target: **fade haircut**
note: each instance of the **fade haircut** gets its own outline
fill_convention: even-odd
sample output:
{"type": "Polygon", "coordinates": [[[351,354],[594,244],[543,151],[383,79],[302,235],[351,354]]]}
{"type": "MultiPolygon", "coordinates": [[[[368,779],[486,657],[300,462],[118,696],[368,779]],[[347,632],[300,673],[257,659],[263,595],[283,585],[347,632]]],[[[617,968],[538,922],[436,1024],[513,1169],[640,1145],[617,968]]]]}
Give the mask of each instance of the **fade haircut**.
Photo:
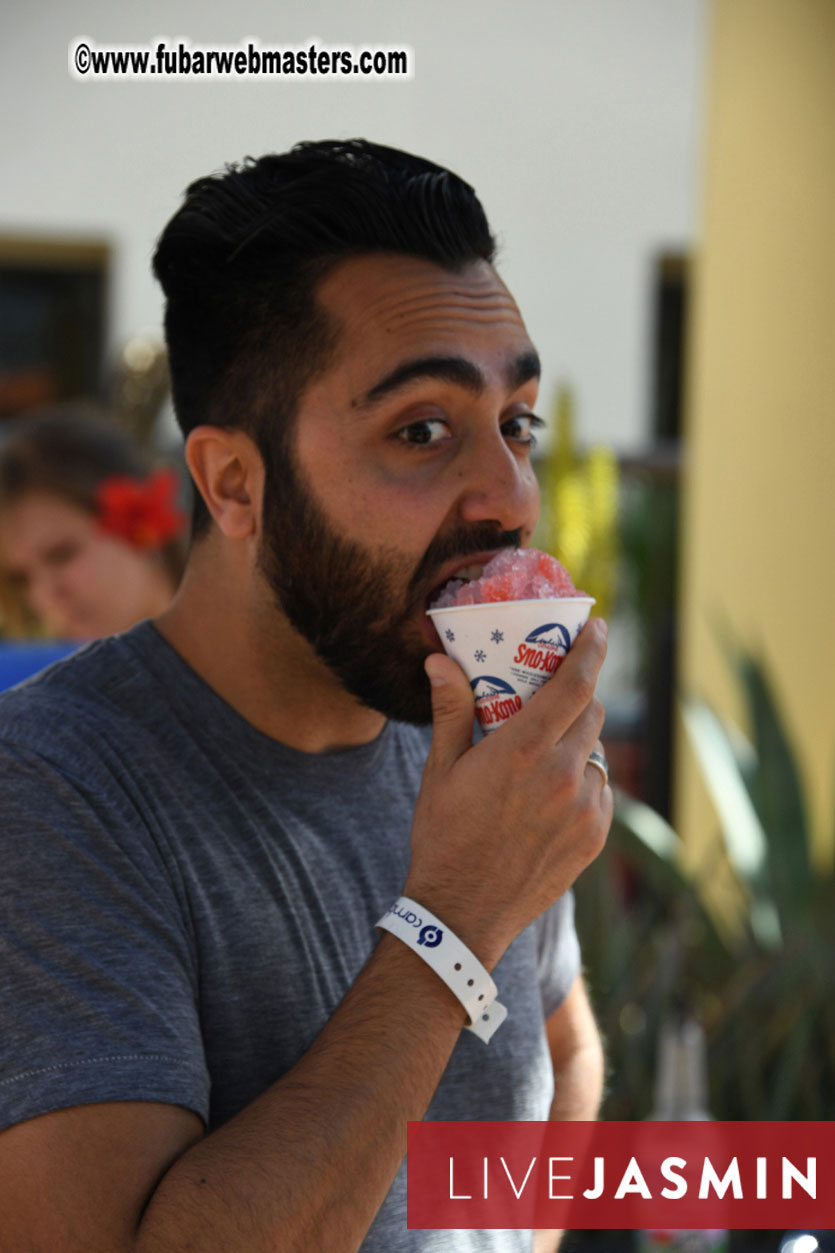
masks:
{"type": "MultiPolygon", "coordinates": [[[[288,153],[268,155],[226,167],[223,173],[199,179],[188,187],[183,205],[162,232],[152,266],[167,298],[165,319],[175,412],[184,437],[199,423],[243,430],[252,437],[265,463],[265,494],[279,492],[289,453],[291,430],[303,389],[328,366],[336,346],[337,330],[316,303],[316,289],[331,268],[349,257],[385,253],[421,257],[454,272],[477,260],[493,261],[496,247],[484,211],[472,188],[457,175],[423,158],[360,139],[298,143],[288,153]]],[[[193,536],[205,532],[211,517],[199,493],[195,492],[193,536]]]]}

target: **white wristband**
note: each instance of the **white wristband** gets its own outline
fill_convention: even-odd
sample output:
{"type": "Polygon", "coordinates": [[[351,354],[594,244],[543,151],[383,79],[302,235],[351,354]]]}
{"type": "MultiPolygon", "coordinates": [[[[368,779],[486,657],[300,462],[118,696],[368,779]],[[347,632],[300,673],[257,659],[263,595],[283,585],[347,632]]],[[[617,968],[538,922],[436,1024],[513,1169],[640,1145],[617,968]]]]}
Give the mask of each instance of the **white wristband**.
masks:
{"type": "Polygon", "coordinates": [[[498,989],[487,971],[474,955],[440,920],[419,904],[407,897],[400,897],[375,926],[392,933],[414,950],[443,980],[465,1008],[470,1019],[467,1028],[487,1044],[507,1015],[507,1009],[496,1000],[498,989]]]}

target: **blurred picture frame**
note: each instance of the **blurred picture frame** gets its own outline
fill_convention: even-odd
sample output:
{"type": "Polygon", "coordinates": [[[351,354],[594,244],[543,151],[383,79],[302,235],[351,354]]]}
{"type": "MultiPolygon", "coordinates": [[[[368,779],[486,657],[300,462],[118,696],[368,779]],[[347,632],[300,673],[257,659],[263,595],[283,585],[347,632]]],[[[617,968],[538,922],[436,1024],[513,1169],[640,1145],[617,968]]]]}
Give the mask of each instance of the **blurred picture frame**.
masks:
{"type": "Polygon", "coordinates": [[[108,295],[113,248],[106,239],[0,234],[0,421],[40,407],[78,399],[97,401],[102,397],[108,295]]]}

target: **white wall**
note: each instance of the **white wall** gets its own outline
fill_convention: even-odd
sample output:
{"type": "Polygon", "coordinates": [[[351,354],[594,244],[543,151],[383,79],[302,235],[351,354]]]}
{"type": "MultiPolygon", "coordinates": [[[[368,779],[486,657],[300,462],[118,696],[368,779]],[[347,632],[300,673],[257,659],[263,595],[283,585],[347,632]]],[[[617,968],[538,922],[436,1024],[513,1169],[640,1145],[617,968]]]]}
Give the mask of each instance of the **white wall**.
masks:
{"type": "Polygon", "coordinates": [[[362,135],[421,153],[453,168],[474,184],[504,245],[500,269],[519,302],[545,365],[542,411],[547,411],[557,379],[569,379],[577,389],[582,435],[629,449],[643,442],[647,429],[650,259],[659,248],[691,245],[697,216],[698,144],[707,0],[388,0],[310,0],[292,5],[264,1],[148,0],[130,7],[107,0],[31,0],[0,17],[0,232],[105,234],[116,247],[111,336],[115,344],[137,329],[160,324],[161,301],[148,270],[154,241],[189,180],[249,154],[283,150],[299,139],[362,135]],[[159,36],[228,44],[252,37],[266,44],[408,44],[415,52],[414,80],[287,80],[260,82],[75,81],[67,71],[67,44],[84,35],[99,45],[155,43],[159,36]]]}

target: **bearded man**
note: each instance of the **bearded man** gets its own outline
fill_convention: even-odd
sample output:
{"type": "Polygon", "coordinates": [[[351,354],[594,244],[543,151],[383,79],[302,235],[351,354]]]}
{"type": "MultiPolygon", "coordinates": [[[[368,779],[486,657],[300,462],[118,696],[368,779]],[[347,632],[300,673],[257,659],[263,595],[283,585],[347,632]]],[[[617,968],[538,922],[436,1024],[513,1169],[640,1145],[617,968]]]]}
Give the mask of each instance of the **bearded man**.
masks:
{"type": "Polygon", "coordinates": [[[404,1157],[407,1120],[593,1118],[601,1096],[601,1046],[581,981],[570,885],[603,845],[611,819],[612,793],[588,756],[598,747],[604,712],[593,692],[605,651],[605,624],[590,621],[557,674],[507,726],[473,744],[473,696],[463,673],[442,651],[425,606],[452,574],[475,575],[497,549],[529,543],[539,503],[531,459],[540,363],[516,304],[494,268],[495,243],[473,189],[447,170],[403,152],[361,141],[308,143],[195,182],[160,238],[153,265],[164,290],[174,401],[196,494],[191,553],[178,597],[161,617],[91,646],[0,700],[4,872],[0,1210],[8,1248],[119,1253],[171,1250],[530,1250],[532,1233],[407,1231],[404,1157]],[[484,989],[494,975],[507,1020],[469,1013],[427,954],[375,925],[401,896],[458,939],[484,989]]]}

